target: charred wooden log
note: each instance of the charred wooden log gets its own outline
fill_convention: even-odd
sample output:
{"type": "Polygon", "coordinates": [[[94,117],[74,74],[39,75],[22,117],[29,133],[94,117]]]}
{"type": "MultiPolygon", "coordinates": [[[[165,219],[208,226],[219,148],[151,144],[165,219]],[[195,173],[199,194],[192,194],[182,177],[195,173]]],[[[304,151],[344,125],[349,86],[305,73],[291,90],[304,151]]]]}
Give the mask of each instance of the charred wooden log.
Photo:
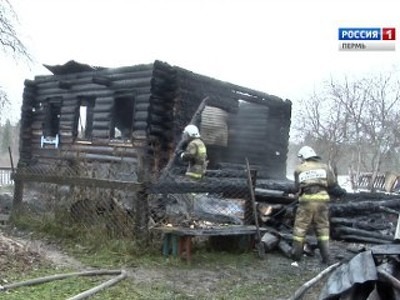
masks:
{"type": "Polygon", "coordinates": [[[389,229],[392,228],[392,224],[388,222],[386,222],[386,224],[374,222],[372,222],[369,220],[356,220],[358,219],[353,217],[349,218],[332,217],[330,220],[332,226],[345,226],[355,228],[372,231],[389,229]]]}
{"type": "Polygon", "coordinates": [[[400,198],[399,195],[386,194],[382,193],[381,193],[360,192],[356,193],[348,193],[344,199],[342,199],[342,201],[336,204],[340,204],[344,202],[348,203],[349,202],[353,202],[376,201],[390,200],[399,199],[400,202],[400,198]]]}
{"type": "Polygon", "coordinates": [[[389,241],[393,242],[394,238],[393,236],[385,235],[387,234],[382,234],[365,230],[359,229],[354,228],[346,226],[336,226],[332,229],[334,233],[340,235],[338,236],[345,235],[354,235],[360,237],[358,238],[365,237],[370,238],[374,238],[378,240],[382,240],[389,241]]]}
{"type": "Polygon", "coordinates": [[[58,82],[58,88],[67,90],[71,88],[72,87],[72,83],[68,81],[62,81],[62,80],[58,82]]]}
{"type": "Polygon", "coordinates": [[[238,170],[229,169],[225,170],[207,170],[206,172],[206,176],[211,177],[226,177],[235,178],[233,177],[245,178],[246,176],[245,170],[238,170]]]}
{"type": "Polygon", "coordinates": [[[109,78],[104,76],[93,76],[92,80],[92,84],[93,83],[106,86],[108,87],[111,86],[112,82],[113,81],[109,78]]]}
{"type": "Polygon", "coordinates": [[[148,117],[148,112],[146,111],[137,111],[134,115],[134,119],[137,121],[147,121],[148,117]]]}
{"type": "Polygon", "coordinates": [[[142,103],[136,103],[135,106],[136,111],[147,111],[150,105],[150,103],[146,102],[142,103]]]}
{"type": "Polygon", "coordinates": [[[134,130],[144,130],[148,127],[148,123],[144,121],[135,121],[133,126],[134,130]]]}
{"type": "Polygon", "coordinates": [[[150,85],[151,79],[151,77],[147,77],[145,78],[132,78],[134,79],[128,78],[122,79],[117,81],[113,81],[112,86],[113,89],[130,89],[138,87],[146,87],[150,88],[151,84],[150,85]]]}
{"type": "Polygon", "coordinates": [[[110,155],[123,156],[134,157],[138,157],[139,153],[140,150],[130,147],[107,146],[74,144],[70,146],[68,151],[75,151],[91,153],[96,154],[110,155]]]}
{"type": "Polygon", "coordinates": [[[393,242],[391,241],[386,240],[370,237],[362,236],[347,234],[349,235],[343,234],[333,237],[338,240],[342,240],[350,242],[366,243],[377,244],[390,244],[393,242]]]}
{"type": "Polygon", "coordinates": [[[87,153],[80,153],[66,152],[62,154],[62,156],[68,159],[75,159],[77,158],[82,159],[88,161],[110,162],[125,162],[130,163],[137,164],[138,160],[134,157],[130,157],[107,155],[103,155],[87,153]]]}
{"type": "Polygon", "coordinates": [[[246,196],[248,193],[248,189],[246,181],[242,180],[225,180],[218,178],[205,178],[198,182],[189,181],[182,178],[176,176],[174,181],[164,177],[165,179],[152,185],[149,189],[149,193],[158,193],[162,194],[175,193],[177,194],[182,193],[225,193],[229,193],[236,196],[246,196]]]}
{"type": "Polygon", "coordinates": [[[386,207],[394,209],[400,209],[400,203],[399,199],[394,199],[392,200],[370,201],[349,202],[341,204],[336,203],[332,203],[330,210],[332,216],[342,216],[340,217],[349,216],[359,215],[365,212],[370,212],[379,211],[380,206],[386,207]]]}
{"type": "Polygon", "coordinates": [[[149,103],[149,101],[151,94],[149,93],[146,93],[142,94],[138,94],[135,98],[135,103],[138,104],[145,103],[149,103]]]}

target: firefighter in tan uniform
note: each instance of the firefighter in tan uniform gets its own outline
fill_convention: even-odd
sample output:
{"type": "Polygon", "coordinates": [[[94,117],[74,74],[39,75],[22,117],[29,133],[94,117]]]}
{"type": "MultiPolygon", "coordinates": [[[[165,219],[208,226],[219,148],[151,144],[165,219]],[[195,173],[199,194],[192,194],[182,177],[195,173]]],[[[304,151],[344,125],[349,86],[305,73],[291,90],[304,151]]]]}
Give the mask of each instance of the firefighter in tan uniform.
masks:
{"type": "Polygon", "coordinates": [[[188,178],[197,180],[203,178],[206,171],[207,165],[207,151],[206,147],[204,143],[201,139],[200,134],[198,128],[194,125],[189,125],[185,127],[183,132],[189,140],[188,144],[185,150],[180,154],[180,158],[184,161],[188,162],[188,166],[185,174],[188,178]]]}
{"type": "MultiPolygon", "coordinates": [[[[207,150],[205,145],[201,138],[198,128],[194,125],[189,125],[184,128],[183,134],[188,143],[185,150],[179,150],[178,155],[182,161],[189,163],[188,164],[185,174],[185,177],[192,181],[197,181],[201,180],[204,176],[206,171],[207,165],[207,150]]],[[[180,202],[185,208],[186,221],[190,223],[193,221],[194,208],[196,195],[195,193],[188,193],[186,194],[181,194],[179,198],[180,202]]]]}
{"type": "Polygon", "coordinates": [[[323,263],[330,264],[329,249],[329,235],[330,231],[329,216],[329,203],[330,197],[328,193],[328,189],[336,185],[336,177],[331,168],[326,164],[322,162],[320,157],[316,155],[315,151],[310,146],[304,146],[299,150],[298,155],[302,162],[296,168],[294,174],[295,184],[299,197],[299,203],[296,214],[293,235],[293,243],[292,256],[295,261],[300,260],[303,252],[303,247],[306,234],[310,227],[314,227],[323,263]]]}

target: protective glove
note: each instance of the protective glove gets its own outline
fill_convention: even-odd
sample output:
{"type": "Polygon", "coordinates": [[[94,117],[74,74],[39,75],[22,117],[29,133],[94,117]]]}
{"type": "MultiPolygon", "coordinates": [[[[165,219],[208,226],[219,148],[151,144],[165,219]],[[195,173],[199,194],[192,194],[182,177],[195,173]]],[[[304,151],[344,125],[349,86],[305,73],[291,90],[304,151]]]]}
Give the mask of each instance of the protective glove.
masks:
{"type": "Polygon", "coordinates": [[[175,155],[179,157],[181,156],[181,154],[185,151],[183,150],[179,149],[175,151],[175,155]]]}
{"type": "Polygon", "coordinates": [[[184,150],[178,150],[174,153],[176,153],[176,157],[180,157],[178,158],[183,159],[184,155],[185,155],[184,150]]]}
{"type": "Polygon", "coordinates": [[[334,197],[339,198],[346,196],[347,192],[346,190],[342,188],[337,184],[335,186],[331,187],[328,191],[329,194],[334,197]]]}

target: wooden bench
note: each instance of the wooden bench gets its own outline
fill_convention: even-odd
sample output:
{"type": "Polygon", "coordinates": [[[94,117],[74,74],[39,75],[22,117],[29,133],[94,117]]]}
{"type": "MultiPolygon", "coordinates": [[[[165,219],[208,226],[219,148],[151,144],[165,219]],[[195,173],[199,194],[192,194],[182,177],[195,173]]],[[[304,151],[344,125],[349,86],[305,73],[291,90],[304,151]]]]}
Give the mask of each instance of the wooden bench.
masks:
{"type": "MultiPolygon", "coordinates": [[[[198,228],[170,227],[166,226],[153,228],[163,233],[163,242],[162,253],[165,257],[171,255],[177,257],[185,258],[188,263],[191,263],[192,257],[192,238],[196,236],[223,236],[246,235],[256,235],[256,227],[251,225],[231,225],[227,226],[221,226],[209,228],[198,228]]],[[[259,231],[263,232],[264,231],[261,227],[259,231]]]]}

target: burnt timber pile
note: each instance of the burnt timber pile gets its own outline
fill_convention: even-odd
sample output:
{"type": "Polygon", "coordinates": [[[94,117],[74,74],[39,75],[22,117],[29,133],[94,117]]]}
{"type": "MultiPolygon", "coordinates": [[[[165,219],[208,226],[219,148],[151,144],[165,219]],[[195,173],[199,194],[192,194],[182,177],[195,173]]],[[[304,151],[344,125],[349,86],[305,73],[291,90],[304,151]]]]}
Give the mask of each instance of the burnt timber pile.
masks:
{"type": "MultiPolygon", "coordinates": [[[[348,193],[340,198],[332,197],[330,204],[331,238],[335,240],[342,241],[369,244],[390,244],[394,243],[396,239],[395,234],[400,212],[400,196],[380,193],[359,192],[361,193],[348,193]]],[[[270,229],[272,233],[289,243],[291,242],[291,234],[293,230],[293,224],[297,201],[289,197],[270,195],[266,195],[261,188],[257,194],[256,192],[259,207],[260,221],[262,225],[270,229]]],[[[311,233],[308,239],[309,244],[316,246],[316,241],[311,233]]]]}
{"type": "Polygon", "coordinates": [[[333,201],[331,205],[331,213],[332,235],[334,239],[356,242],[360,242],[376,244],[386,244],[393,243],[395,239],[395,235],[398,218],[400,214],[400,195],[391,195],[380,193],[349,193],[340,201],[333,201]]]}

